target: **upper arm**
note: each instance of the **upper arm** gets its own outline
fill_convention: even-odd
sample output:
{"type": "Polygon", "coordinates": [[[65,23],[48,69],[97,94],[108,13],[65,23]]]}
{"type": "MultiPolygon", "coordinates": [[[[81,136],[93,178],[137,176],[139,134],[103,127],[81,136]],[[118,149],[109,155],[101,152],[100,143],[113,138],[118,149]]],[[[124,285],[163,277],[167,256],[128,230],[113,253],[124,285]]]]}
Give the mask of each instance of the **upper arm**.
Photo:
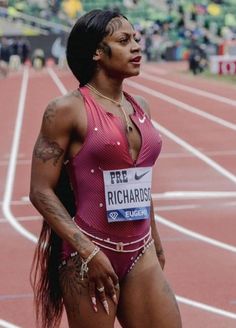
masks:
{"type": "Polygon", "coordinates": [[[136,101],[137,101],[139,105],[144,111],[148,116],[150,119],[151,117],[150,108],[148,103],[144,97],[137,95],[134,97],[136,101]]]}
{"type": "Polygon", "coordinates": [[[54,188],[58,180],[63,163],[68,147],[73,126],[73,117],[71,109],[59,100],[50,102],[45,111],[43,117],[40,131],[34,147],[32,158],[31,181],[31,192],[40,188],[54,188]]]}

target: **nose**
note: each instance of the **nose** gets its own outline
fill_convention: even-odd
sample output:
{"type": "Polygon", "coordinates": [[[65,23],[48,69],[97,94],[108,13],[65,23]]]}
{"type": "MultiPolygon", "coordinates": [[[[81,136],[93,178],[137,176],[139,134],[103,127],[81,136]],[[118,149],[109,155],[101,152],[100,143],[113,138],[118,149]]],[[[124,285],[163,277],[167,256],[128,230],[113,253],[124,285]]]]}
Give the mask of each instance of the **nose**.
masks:
{"type": "Polygon", "coordinates": [[[134,39],[133,38],[131,49],[132,52],[140,52],[141,50],[141,46],[139,42],[134,39]]]}

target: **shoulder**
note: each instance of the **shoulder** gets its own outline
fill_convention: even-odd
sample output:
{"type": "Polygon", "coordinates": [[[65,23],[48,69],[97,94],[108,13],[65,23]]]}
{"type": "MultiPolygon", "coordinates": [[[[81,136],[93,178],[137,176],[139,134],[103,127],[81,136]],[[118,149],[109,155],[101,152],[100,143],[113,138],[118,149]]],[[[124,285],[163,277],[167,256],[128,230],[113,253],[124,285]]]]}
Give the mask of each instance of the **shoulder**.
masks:
{"type": "Polygon", "coordinates": [[[149,117],[151,116],[150,112],[150,108],[148,103],[145,98],[139,95],[133,95],[133,97],[135,100],[143,110],[148,116],[149,117]]]}
{"type": "Polygon", "coordinates": [[[76,90],[60,97],[55,98],[50,101],[47,105],[43,115],[43,124],[45,125],[49,124],[58,126],[59,125],[68,125],[74,121],[76,114],[78,114],[78,110],[83,106],[83,101],[82,96],[79,91],[80,90],[76,90]]]}

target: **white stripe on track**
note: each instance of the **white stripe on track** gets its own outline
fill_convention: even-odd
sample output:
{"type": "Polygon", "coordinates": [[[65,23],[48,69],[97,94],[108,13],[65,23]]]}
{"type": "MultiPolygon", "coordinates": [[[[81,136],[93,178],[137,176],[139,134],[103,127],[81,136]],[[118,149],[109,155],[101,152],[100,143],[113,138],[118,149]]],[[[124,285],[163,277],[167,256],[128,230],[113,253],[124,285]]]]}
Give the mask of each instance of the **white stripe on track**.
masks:
{"type": "Polygon", "coordinates": [[[175,99],[163,94],[152,89],[137,83],[133,81],[126,81],[125,83],[129,86],[142,91],[150,95],[163,100],[172,104],[177,107],[181,108],[183,110],[187,111],[205,118],[217,124],[221,125],[225,127],[233,130],[236,131],[236,124],[229,122],[211,114],[205,112],[197,108],[175,99]]]}
{"type": "Polygon", "coordinates": [[[170,131],[159,124],[157,122],[153,121],[154,126],[162,133],[166,135],[168,138],[172,140],[176,143],[184,148],[188,151],[193,154],[207,164],[217,171],[219,173],[227,178],[233,182],[236,183],[236,176],[221,166],[219,164],[208,157],[191,145],[170,131]]]}
{"type": "Polygon", "coordinates": [[[196,239],[214,246],[231,252],[236,253],[236,247],[232,245],[227,244],[214,239],[188,229],[184,228],[184,227],[170,221],[166,219],[159,215],[155,215],[155,220],[160,223],[166,226],[183,234],[187,235],[196,239]]]}
{"type": "Polygon", "coordinates": [[[0,319],[0,328],[22,328],[20,327],[15,325],[8,322],[4,320],[0,319]]]}
{"type": "Polygon", "coordinates": [[[181,303],[203,310],[209,312],[226,317],[232,319],[236,320],[236,313],[229,312],[221,309],[219,308],[213,307],[206,304],[191,300],[188,299],[180,296],[176,296],[178,302],[181,303]]]}
{"type": "Polygon", "coordinates": [[[210,198],[235,198],[236,196],[236,192],[218,191],[220,192],[214,191],[174,191],[172,192],[156,193],[152,194],[152,198],[155,199],[198,199],[205,198],[203,199],[210,198]]]}
{"type": "Polygon", "coordinates": [[[140,76],[145,79],[151,81],[168,86],[174,88],[185,91],[186,92],[194,94],[220,102],[224,103],[231,106],[236,107],[236,101],[232,99],[221,96],[199,89],[198,89],[174,82],[170,80],[158,77],[142,72],[140,76]]]}
{"type": "Polygon", "coordinates": [[[22,126],[24,112],[25,102],[28,84],[29,74],[29,68],[24,68],[19,100],[15,125],[11,151],[10,155],[8,168],[6,182],[5,191],[3,197],[3,213],[7,221],[22,235],[31,241],[36,242],[37,238],[17,222],[17,221],[11,212],[11,208],[10,207],[12,195],[13,187],[15,176],[16,167],[18,150],[19,150],[19,145],[22,126]]]}
{"type": "Polygon", "coordinates": [[[68,92],[67,90],[61,81],[52,68],[48,67],[47,70],[52,79],[57,86],[60,91],[62,95],[64,95],[68,92]]]}

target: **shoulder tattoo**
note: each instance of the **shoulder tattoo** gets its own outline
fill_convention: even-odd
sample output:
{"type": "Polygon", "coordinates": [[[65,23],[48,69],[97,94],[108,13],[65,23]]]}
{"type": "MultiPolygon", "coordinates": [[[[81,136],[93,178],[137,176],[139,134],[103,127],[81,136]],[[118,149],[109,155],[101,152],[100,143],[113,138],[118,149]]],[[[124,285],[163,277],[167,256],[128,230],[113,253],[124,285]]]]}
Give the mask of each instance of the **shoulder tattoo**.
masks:
{"type": "Polygon", "coordinates": [[[43,121],[44,123],[48,123],[48,124],[52,123],[53,119],[55,118],[56,112],[56,105],[57,101],[55,100],[53,101],[49,104],[48,105],[44,113],[43,117],[43,121]]]}
{"type": "Polygon", "coordinates": [[[53,161],[53,164],[55,167],[57,163],[62,155],[63,155],[64,151],[58,144],[57,142],[49,140],[49,139],[43,136],[41,136],[37,141],[34,150],[34,155],[36,158],[41,159],[44,163],[51,160],[53,161]]]}

